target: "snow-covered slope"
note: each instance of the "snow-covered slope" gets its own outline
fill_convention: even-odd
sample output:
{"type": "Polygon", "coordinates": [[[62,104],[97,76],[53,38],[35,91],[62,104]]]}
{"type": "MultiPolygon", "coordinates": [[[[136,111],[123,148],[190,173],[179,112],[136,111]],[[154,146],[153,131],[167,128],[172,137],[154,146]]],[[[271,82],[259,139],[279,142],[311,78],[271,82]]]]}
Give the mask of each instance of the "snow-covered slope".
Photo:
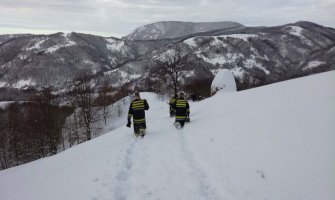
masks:
{"type": "Polygon", "coordinates": [[[230,70],[226,69],[222,69],[218,71],[218,72],[215,76],[212,82],[211,87],[211,94],[213,94],[220,90],[222,94],[223,93],[232,92],[236,92],[236,83],[233,74],[230,70]]]}
{"type": "Polygon", "coordinates": [[[132,130],[124,126],[95,139],[72,148],[58,155],[6,170],[0,172],[0,200],[60,200],[101,200],[105,199],[122,200],[157,199],[168,200],[175,199],[210,200],[214,199],[251,200],[269,199],[274,200],[313,200],[317,199],[328,200],[335,200],[335,105],[335,94],[333,88],[335,84],[335,71],[329,72],[235,93],[218,93],[214,96],[201,102],[191,103],[191,123],[185,125],[183,131],[178,131],[172,126],[173,120],[168,117],[168,104],[149,93],[142,93],[142,97],[147,98],[151,108],[147,113],[148,133],[143,139],[135,138],[132,134],[132,130]]]}

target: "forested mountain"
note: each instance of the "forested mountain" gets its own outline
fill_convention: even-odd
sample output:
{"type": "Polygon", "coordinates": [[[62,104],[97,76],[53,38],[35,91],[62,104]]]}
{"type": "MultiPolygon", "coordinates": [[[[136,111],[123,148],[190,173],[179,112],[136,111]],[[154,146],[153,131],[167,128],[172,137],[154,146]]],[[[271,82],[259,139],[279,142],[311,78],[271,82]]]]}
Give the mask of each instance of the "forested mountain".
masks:
{"type": "Polygon", "coordinates": [[[1,100],[10,100],[24,99],[22,91],[26,92],[51,86],[53,91],[64,92],[75,82],[78,72],[84,70],[92,78],[96,86],[107,80],[111,85],[119,87],[128,83],[130,89],[135,87],[145,89],[150,85],[154,87],[155,74],[159,62],[178,55],[188,61],[184,68],[183,80],[190,84],[195,80],[203,79],[209,83],[218,68],[228,68],[233,72],[236,78],[239,89],[243,89],[324,71],[335,69],[335,29],[301,21],[296,23],[273,27],[246,27],[237,23],[230,22],[222,23],[199,23],[163,22],[147,25],[137,29],[131,34],[121,39],[111,37],[107,38],[79,33],[58,33],[50,35],[0,35],[0,87],[2,91],[1,100]],[[175,27],[178,31],[182,25],[187,35],[172,31],[175,27]],[[158,27],[163,28],[161,32],[155,31],[158,27]]]}
{"type": "Polygon", "coordinates": [[[191,22],[169,21],[162,21],[164,22],[159,22],[146,25],[136,28],[133,32],[126,36],[121,39],[130,40],[144,40],[171,39],[194,34],[207,32],[216,30],[238,28],[245,27],[239,23],[226,21],[224,22],[205,22],[199,23],[191,22]]]}

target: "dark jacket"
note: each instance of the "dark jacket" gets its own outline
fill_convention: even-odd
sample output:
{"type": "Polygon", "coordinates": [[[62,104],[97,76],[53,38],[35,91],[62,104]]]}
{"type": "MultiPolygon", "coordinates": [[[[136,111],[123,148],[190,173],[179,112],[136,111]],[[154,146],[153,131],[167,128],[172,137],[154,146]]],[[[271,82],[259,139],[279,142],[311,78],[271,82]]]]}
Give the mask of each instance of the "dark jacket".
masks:
{"type": "Polygon", "coordinates": [[[128,113],[128,118],[134,117],[133,118],[134,125],[136,123],[141,123],[145,122],[145,110],[148,110],[149,108],[149,106],[146,100],[144,99],[136,99],[131,102],[128,113]]]}
{"type": "Polygon", "coordinates": [[[174,105],[176,100],[176,98],[172,98],[169,100],[170,110],[173,110],[174,109],[174,105]]]}
{"type": "Polygon", "coordinates": [[[182,98],[179,98],[175,101],[174,108],[176,111],[176,120],[185,120],[189,115],[190,111],[189,109],[189,105],[187,101],[188,100],[186,100],[182,98]]]}

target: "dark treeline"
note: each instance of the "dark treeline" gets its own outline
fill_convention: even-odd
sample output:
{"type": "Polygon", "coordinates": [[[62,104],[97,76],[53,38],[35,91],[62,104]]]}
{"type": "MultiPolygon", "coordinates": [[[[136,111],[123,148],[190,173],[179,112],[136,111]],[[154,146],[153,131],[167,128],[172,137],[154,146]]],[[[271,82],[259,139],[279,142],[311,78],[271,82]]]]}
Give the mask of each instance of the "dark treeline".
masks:
{"type": "Polygon", "coordinates": [[[47,101],[51,100],[39,97],[35,97],[34,101],[25,103],[11,103],[6,109],[0,110],[0,168],[4,169],[32,161],[44,157],[56,154],[58,151],[58,147],[62,140],[62,124],[64,123],[65,119],[73,110],[71,107],[61,107],[52,105],[47,101]]]}
{"type": "MultiPolygon", "coordinates": [[[[47,88],[31,96],[28,101],[12,102],[5,108],[0,108],[0,170],[5,169],[32,161],[37,159],[56,154],[72,146],[89,140],[98,135],[101,129],[107,122],[107,118],[111,117],[111,111],[107,108],[118,100],[128,95],[127,90],[122,87],[117,89],[113,88],[106,82],[99,87],[93,87],[90,83],[91,79],[82,71],[78,76],[76,85],[64,97],[53,95],[51,89],[47,88]],[[66,104],[66,106],[59,106],[59,104],[66,104]]],[[[120,107],[117,111],[119,115],[122,112],[120,107]]]]}

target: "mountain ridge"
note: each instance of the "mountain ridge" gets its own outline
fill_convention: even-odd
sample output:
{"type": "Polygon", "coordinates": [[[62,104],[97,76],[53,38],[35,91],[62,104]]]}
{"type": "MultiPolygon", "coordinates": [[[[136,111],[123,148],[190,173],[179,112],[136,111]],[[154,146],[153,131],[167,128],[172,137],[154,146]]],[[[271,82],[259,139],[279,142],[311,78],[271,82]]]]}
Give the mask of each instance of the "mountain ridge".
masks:
{"type": "Polygon", "coordinates": [[[13,100],[21,98],[17,94],[24,90],[37,89],[44,87],[53,87],[55,91],[66,91],[73,83],[79,70],[87,70],[95,78],[96,86],[107,80],[113,86],[121,86],[125,84],[130,84],[130,88],[136,86],[144,89],[146,83],[150,77],[150,72],[157,64],[154,58],[161,56],[172,50],[181,49],[183,53],[190,55],[190,66],[186,69],[189,74],[188,78],[191,82],[200,77],[211,80],[218,69],[225,68],[230,69],[238,80],[238,86],[243,87],[243,81],[266,84],[292,78],[335,69],[335,29],[304,21],[273,27],[233,27],[191,34],[175,38],[171,38],[148,40],[124,40],[112,37],[103,37],[79,33],[57,33],[49,35],[0,35],[0,90],[2,91],[1,100],[13,100]]]}
{"type": "Polygon", "coordinates": [[[129,40],[148,40],[167,39],[171,39],[180,37],[192,34],[211,31],[213,30],[237,27],[243,27],[243,25],[239,23],[235,22],[228,21],[216,22],[193,22],[171,21],[161,21],[141,26],[136,29],[126,36],[122,37],[122,39],[129,40]]]}

